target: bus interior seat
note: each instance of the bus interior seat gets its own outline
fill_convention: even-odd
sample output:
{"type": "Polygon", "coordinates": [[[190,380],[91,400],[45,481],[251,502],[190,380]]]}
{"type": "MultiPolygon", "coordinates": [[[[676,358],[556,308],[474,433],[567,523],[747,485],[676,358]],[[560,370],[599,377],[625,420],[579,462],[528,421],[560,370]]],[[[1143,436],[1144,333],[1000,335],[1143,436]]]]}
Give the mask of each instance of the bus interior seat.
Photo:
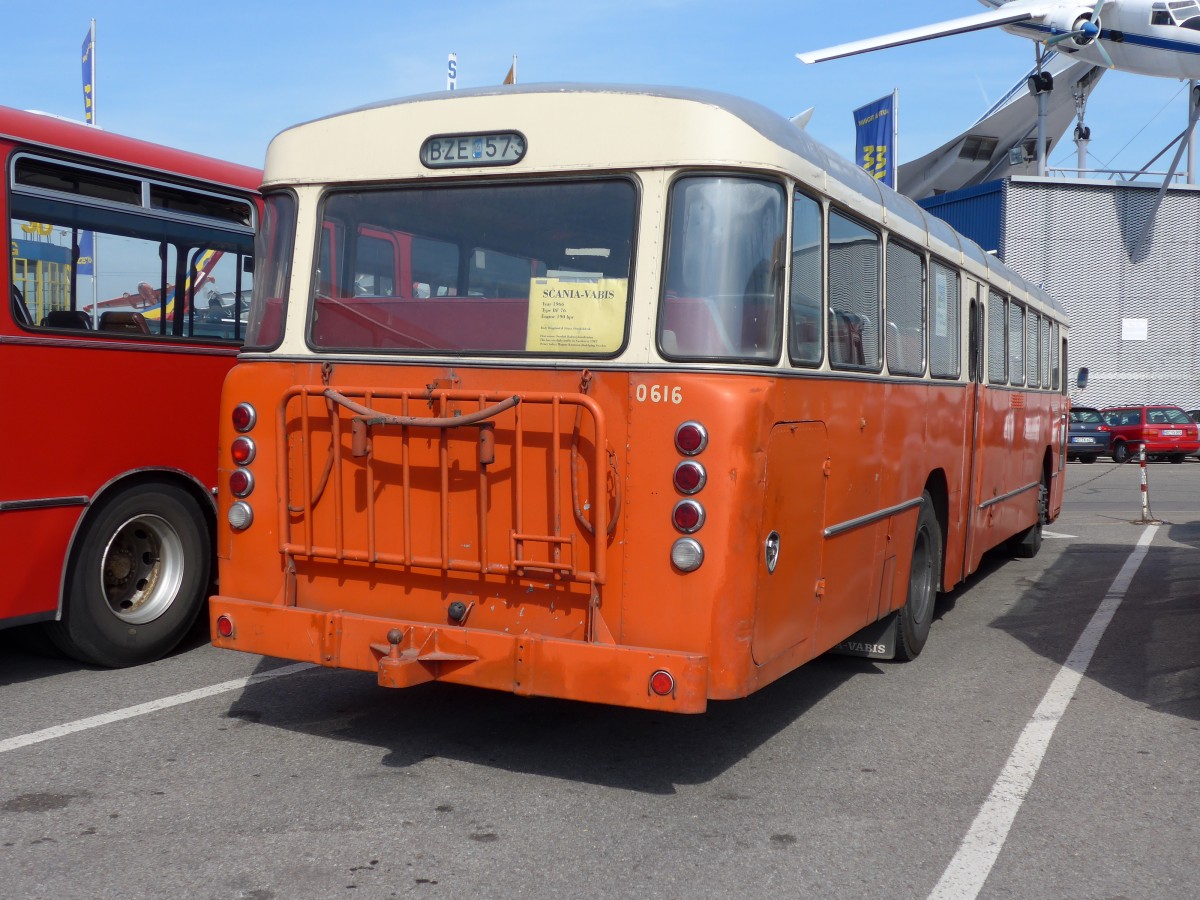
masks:
{"type": "Polygon", "coordinates": [[[143,334],[150,334],[149,326],[143,314],[135,311],[106,311],[101,314],[100,319],[99,329],[108,332],[113,332],[143,334]]]}
{"type": "Polygon", "coordinates": [[[45,327],[56,328],[88,330],[91,326],[89,315],[81,310],[50,310],[41,321],[41,325],[45,327]]]}
{"type": "Polygon", "coordinates": [[[19,288],[14,283],[10,287],[10,301],[11,309],[14,319],[19,325],[28,326],[33,324],[32,318],[24,302],[23,296],[19,288]]]}
{"type": "Polygon", "coordinates": [[[830,309],[829,347],[830,363],[854,366],[865,366],[865,353],[863,343],[863,331],[867,324],[866,318],[852,312],[836,309],[830,309]]]}

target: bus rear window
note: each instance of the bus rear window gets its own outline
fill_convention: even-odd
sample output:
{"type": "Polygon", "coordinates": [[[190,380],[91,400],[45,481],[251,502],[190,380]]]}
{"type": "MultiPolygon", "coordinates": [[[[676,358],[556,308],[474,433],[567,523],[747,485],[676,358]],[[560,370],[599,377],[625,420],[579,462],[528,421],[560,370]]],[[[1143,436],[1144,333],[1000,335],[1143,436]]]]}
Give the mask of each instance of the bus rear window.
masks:
{"type": "Polygon", "coordinates": [[[630,291],[637,197],[633,184],[624,178],[582,181],[401,187],[330,192],[323,206],[318,264],[311,301],[309,342],[316,349],[508,355],[613,356],[624,346],[630,291]]]}

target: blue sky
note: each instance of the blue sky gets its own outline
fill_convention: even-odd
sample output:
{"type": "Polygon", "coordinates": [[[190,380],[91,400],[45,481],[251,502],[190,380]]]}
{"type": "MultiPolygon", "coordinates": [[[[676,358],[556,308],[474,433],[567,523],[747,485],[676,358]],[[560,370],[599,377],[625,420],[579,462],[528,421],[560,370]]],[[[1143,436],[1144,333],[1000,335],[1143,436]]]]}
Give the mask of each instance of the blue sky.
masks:
{"type": "MultiPolygon", "coordinates": [[[[251,165],[260,165],[270,138],[289,125],[369,102],[444,88],[447,52],[458,53],[460,88],[500,83],[516,53],[521,83],[559,81],[673,84],[709,88],[751,98],[787,116],[815,106],[810,133],[845,156],[854,153],[851,109],[898,88],[900,93],[900,159],[904,162],[932,149],[971,123],[1033,64],[1033,43],[998,31],[960,36],[808,67],[795,60],[795,52],[982,11],[972,0],[826,2],[821,0],[715,2],[711,0],[544,0],[429,2],[346,0],[334,3],[209,0],[204,4],[57,1],[6,5],[0,68],[4,105],[81,118],[80,47],[91,18],[97,19],[97,97],[99,125],[109,130],[251,165]]],[[[1141,168],[1185,126],[1187,93],[1181,82],[1115,73],[1105,75],[1088,105],[1094,167],[1141,168]]],[[[1067,141],[1052,155],[1051,164],[1074,165],[1074,145],[1067,141]]]]}

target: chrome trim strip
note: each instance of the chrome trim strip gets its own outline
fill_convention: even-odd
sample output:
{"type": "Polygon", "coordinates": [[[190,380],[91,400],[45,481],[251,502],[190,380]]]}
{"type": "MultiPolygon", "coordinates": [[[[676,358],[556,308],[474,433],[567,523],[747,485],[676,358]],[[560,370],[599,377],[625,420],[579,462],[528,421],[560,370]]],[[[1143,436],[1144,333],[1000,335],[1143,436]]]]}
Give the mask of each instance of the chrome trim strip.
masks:
{"type": "Polygon", "coordinates": [[[999,496],[993,498],[980,504],[979,509],[981,511],[989,507],[1008,500],[1027,492],[1031,490],[1037,490],[1040,486],[1040,482],[1034,482],[1027,485],[999,496]]]}
{"type": "Polygon", "coordinates": [[[922,506],[923,498],[919,497],[891,507],[832,526],[826,528],[823,533],[825,538],[830,538],[894,515],[912,508],[922,506]]]}
{"type": "Polygon", "coordinates": [[[26,500],[0,501],[0,512],[24,510],[87,506],[91,499],[86,496],[73,496],[71,497],[43,498],[26,500]]]}

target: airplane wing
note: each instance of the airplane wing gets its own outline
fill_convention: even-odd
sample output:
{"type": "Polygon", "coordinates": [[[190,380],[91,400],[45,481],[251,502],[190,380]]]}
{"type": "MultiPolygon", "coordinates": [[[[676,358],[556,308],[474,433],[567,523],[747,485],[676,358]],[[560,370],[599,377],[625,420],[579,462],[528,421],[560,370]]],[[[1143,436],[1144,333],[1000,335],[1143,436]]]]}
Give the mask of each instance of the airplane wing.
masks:
{"type": "Polygon", "coordinates": [[[945,36],[981,30],[1041,17],[1052,11],[1057,4],[1023,2],[1016,0],[987,12],[839,45],[821,50],[795,54],[797,58],[806,63],[814,63],[932,39],[945,36]]]}

